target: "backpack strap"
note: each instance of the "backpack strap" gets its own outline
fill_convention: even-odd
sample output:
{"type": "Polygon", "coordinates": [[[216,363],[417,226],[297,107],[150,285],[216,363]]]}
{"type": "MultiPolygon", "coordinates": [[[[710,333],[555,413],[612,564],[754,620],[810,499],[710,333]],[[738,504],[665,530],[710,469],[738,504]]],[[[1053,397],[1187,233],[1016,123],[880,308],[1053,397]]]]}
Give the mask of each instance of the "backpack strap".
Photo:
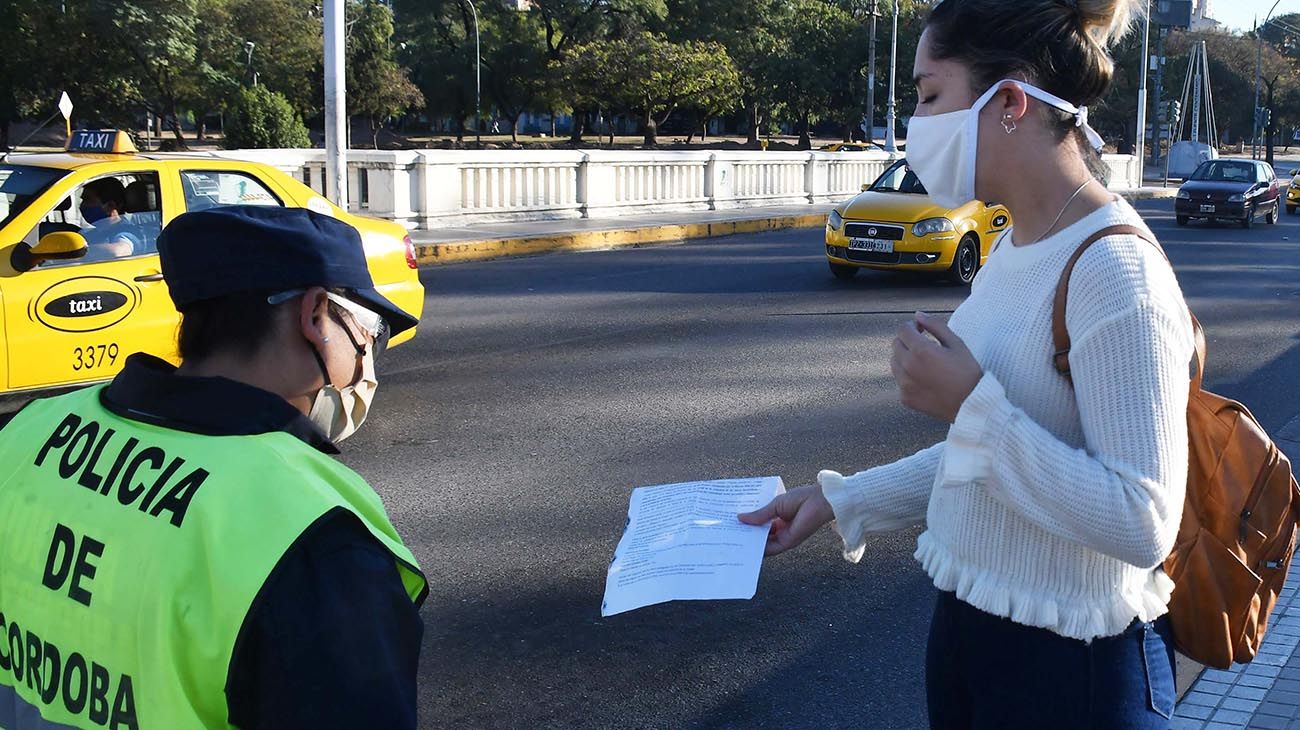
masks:
{"type": "MultiPolygon", "coordinates": [[[[1133,225],[1113,225],[1095,232],[1079,245],[1066,264],[1057,287],[1054,299],[1052,322],[1052,331],[1054,347],[1053,363],[1056,370],[1069,379],[1070,369],[1068,357],[1071,349],[1071,341],[1066,324],[1065,313],[1070,278],[1077,261],[1090,246],[1103,238],[1116,235],[1132,235],[1153,245],[1168,259],[1159,243],[1144,230],[1133,225]]],[[[1202,383],[1206,353],[1206,343],[1202,327],[1197,319],[1189,310],[1189,314],[1193,327],[1195,346],[1192,376],[1192,389],[1199,390],[1202,383]]]]}

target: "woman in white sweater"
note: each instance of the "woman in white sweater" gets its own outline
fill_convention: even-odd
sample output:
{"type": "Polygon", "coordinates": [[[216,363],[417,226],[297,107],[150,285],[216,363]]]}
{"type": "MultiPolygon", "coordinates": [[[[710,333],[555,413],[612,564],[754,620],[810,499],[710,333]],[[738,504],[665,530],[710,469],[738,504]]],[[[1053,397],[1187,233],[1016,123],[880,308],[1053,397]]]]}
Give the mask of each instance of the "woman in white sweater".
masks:
{"type": "Polygon", "coordinates": [[[945,0],[933,8],[915,58],[918,106],[909,126],[908,162],[939,204],[956,206],[974,198],[999,201],[1011,210],[1016,227],[997,244],[964,302],[947,322],[919,313],[898,332],[891,366],[905,405],[951,424],[945,441],[897,462],[846,476],[823,470],[817,484],[791,491],[741,520],[758,525],[772,520],[769,555],[791,549],[833,519],[848,560],[861,559],[867,534],[925,522],[915,555],[940,590],[927,651],[927,697],[932,728],[1167,728],[1174,704],[1173,650],[1164,618],[1172,584],[1160,567],[1173,545],[1182,513],[1188,458],[1186,415],[1193,338],[1189,315],[1173,272],[1157,247],[1134,236],[1107,236],[1087,250],[1073,272],[1067,310],[1072,382],[1053,369],[1051,319],[1054,289],[1067,260],[1086,237],[1115,223],[1146,228],[1138,214],[1097,180],[1100,140],[1087,124],[1086,106],[1102,99],[1114,70],[1105,46],[1125,32],[1137,3],[1127,0],[945,0]]]}

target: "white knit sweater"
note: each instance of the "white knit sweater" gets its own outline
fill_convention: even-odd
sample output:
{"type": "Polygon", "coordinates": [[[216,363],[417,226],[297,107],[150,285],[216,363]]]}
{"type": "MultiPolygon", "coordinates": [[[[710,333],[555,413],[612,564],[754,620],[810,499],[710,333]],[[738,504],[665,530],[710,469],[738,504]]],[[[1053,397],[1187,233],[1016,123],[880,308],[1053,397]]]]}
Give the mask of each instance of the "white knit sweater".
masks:
{"type": "Polygon", "coordinates": [[[1054,290],[1067,259],[1088,234],[1120,222],[1146,228],[1132,206],[1118,199],[1056,234],[1035,244],[1016,248],[1006,236],[975,279],[970,295],[948,322],[979,360],[985,375],[962,406],[944,442],[899,461],[845,477],[834,471],[821,471],[818,479],[834,511],[846,558],[855,562],[863,556],[866,533],[900,528],[926,521],[915,555],[938,587],[989,613],[1084,641],[1120,633],[1135,617],[1148,622],[1165,613],[1173,583],[1158,567],[1171,550],[1182,514],[1188,459],[1186,416],[1193,337],[1187,309],[1174,274],[1158,248],[1133,236],[1110,237],[1097,242],[1081,257],[1072,276],[1066,319],[1072,342],[1070,361],[1074,387],[1052,367],[1051,313],[1054,290]]]}

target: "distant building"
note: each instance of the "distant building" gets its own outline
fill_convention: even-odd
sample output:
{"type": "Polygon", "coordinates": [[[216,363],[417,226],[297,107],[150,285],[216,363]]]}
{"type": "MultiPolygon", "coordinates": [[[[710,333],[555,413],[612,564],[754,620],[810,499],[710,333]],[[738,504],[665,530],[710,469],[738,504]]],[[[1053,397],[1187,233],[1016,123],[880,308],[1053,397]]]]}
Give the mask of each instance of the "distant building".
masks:
{"type": "Polygon", "coordinates": [[[1213,30],[1218,29],[1223,25],[1212,17],[1212,0],[1196,0],[1192,14],[1190,28],[1192,31],[1213,30]]]}

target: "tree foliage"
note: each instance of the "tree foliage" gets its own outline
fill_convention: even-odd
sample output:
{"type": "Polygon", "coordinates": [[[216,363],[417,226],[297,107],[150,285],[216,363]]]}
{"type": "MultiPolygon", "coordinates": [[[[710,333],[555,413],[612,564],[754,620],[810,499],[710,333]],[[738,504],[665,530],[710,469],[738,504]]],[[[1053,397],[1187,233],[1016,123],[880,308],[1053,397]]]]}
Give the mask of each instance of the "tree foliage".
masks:
{"type": "Polygon", "coordinates": [[[642,121],[646,145],[657,144],[657,130],[673,112],[687,104],[710,115],[729,110],[741,91],[739,74],[723,46],[715,42],[692,41],[673,43],[660,36],[643,31],[629,37],[575,47],[564,63],[563,75],[579,102],[613,111],[638,114],[642,121]]]}
{"type": "Polygon", "coordinates": [[[371,126],[373,147],[378,148],[377,135],[384,122],[407,111],[421,108],[424,103],[422,94],[396,60],[393,39],[394,28],[392,12],[388,6],[375,0],[364,0],[363,3],[349,3],[350,16],[346,63],[348,112],[365,117],[371,126]]]}
{"type": "Polygon", "coordinates": [[[225,142],[228,148],[294,148],[311,147],[311,142],[308,131],[286,98],[277,92],[273,92],[263,85],[239,90],[236,94],[226,117],[225,142]]]}
{"type": "MultiPolygon", "coordinates": [[[[850,135],[866,115],[870,12],[878,12],[873,120],[882,121],[889,89],[889,42],[894,3],[890,0],[533,0],[525,4],[463,0],[347,0],[348,112],[369,121],[374,143],[381,127],[394,118],[411,122],[422,108],[428,123],[464,134],[478,107],[484,118],[506,120],[517,141],[519,120],[528,112],[572,112],[576,140],[596,113],[636,118],[651,145],[668,120],[695,131],[720,116],[756,144],[761,131],[794,126],[807,147],[813,130],[850,135]]],[[[62,90],[74,97],[76,123],[137,129],[148,112],[163,120],[179,144],[183,144],[182,126],[194,120],[203,134],[202,121],[249,102],[242,90],[256,84],[284,97],[299,118],[315,119],[323,106],[322,18],[317,0],[8,0],[0,5],[0,27],[6,27],[6,53],[0,55],[0,143],[5,143],[10,122],[49,118],[62,90]]],[[[1257,52],[1261,67],[1260,102],[1272,109],[1270,140],[1300,125],[1300,14],[1281,16],[1255,34],[1174,32],[1167,41],[1164,100],[1180,96],[1191,44],[1203,41],[1208,46],[1218,126],[1227,142],[1251,138],[1257,52]]],[[[1131,34],[1114,49],[1116,68],[1112,91],[1092,109],[1092,122],[1110,141],[1135,139],[1137,90],[1143,64],[1140,34],[1131,34]]],[[[929,2],[898,0],[897,118],[905,118],[916,101],[908,78],[929,2]]]]}

